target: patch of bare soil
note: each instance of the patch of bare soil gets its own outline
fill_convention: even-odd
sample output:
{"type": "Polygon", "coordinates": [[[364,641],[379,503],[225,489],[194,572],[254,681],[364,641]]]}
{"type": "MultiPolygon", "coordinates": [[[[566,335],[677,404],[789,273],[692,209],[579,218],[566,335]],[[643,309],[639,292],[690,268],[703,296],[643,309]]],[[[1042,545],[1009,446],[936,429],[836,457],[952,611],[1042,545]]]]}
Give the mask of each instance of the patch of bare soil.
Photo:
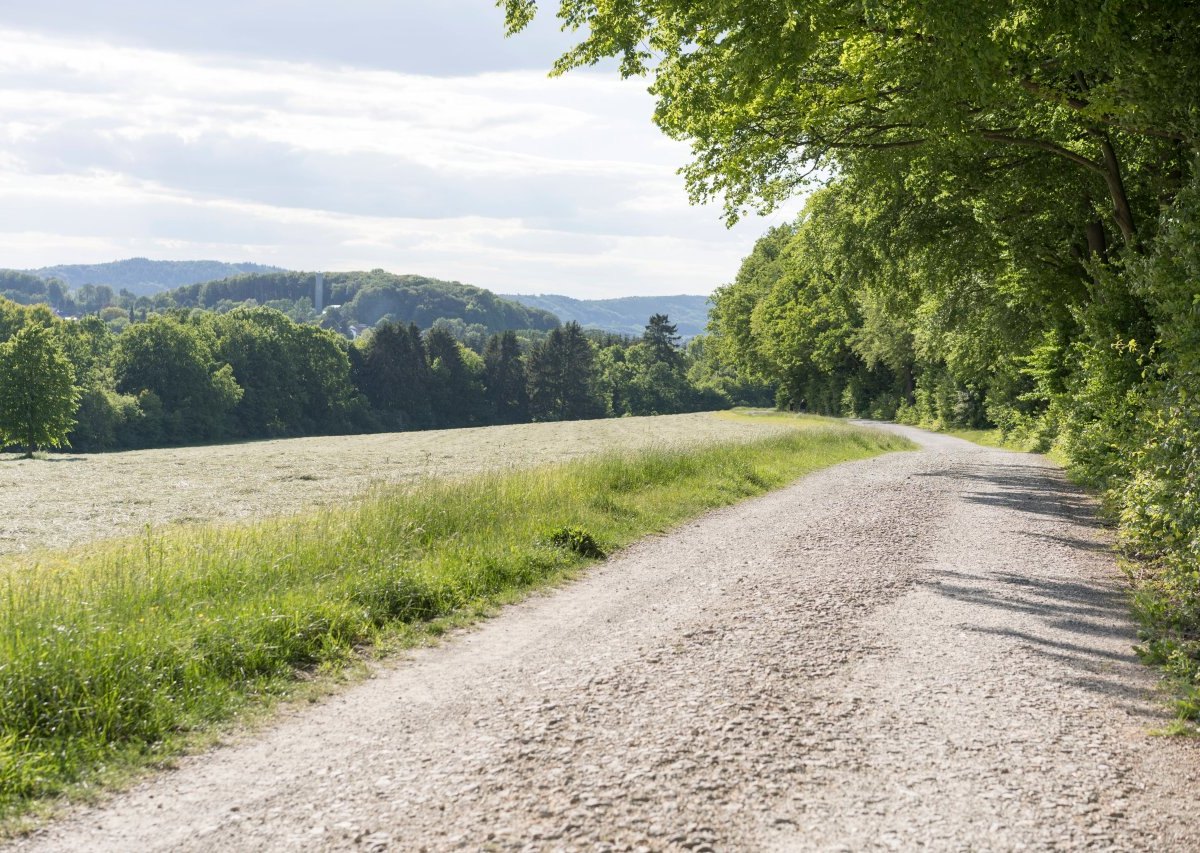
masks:
{"type": "Polygon", "coordinates": [[[14,844],[16,850],[615,850],[668,849],[1197,850],[1200,844],[1197,744],[1151,736],[1165,716],[1154,695],[1155,674],[1137,663],[1121,583],[1090,503],[1043,460],[897,427],[925,449],[852,463],[809,476],[788,489],[716,513],[627,550],[569,587],[509,609],[482,627],[378,672],[377,677],[317,706],[295,710],[263,734],[184,762],[181,768],[14,844]]]}

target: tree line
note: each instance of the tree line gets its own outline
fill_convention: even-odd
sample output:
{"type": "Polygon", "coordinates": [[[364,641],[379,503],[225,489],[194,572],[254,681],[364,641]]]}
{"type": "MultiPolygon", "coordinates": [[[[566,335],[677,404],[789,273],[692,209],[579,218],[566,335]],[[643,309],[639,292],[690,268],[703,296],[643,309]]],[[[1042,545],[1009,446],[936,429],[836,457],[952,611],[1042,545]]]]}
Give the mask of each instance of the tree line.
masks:
{"type": "Polygon", "coordinates": [[[353,342],[331,330],[297,322],[271,307],[241,308],[224,313],[198,310],[149,315],[117,334],[98,316],[63,321],[44,306],[24,306],[0,299],[0,440],[25,449],[68,445],[82,451],[151,447],[242,439],[452,427],[695,411],[763,401],[771,392],[760,384],[743,382],[713,362],[702,339],[682,348],[674,326],[665,315],[653,315],[640,339],[585,331],[576,322],[545,330],[504,331],[477,340],[475,349],[454,337],[467,327],[442,322],[429,329],[385,320],[353,342]]]}
{"type": "MultiPolygon", "coordinates": [[[[683,171],[694,198],[723,200],[730,221],[818,185],[798,222],[767,235],[715,300],[715,345],[744,375],[778,381],[781,405],[830,413],[864,414],[943,426],[993,426],[1061,453],[1078,479],[1102,489],[1128,552],[1139,559],[1135,603],[1145,622],[1146,654],[1195,687],[1182,710],[1200,717],[1200,216],[1200,4],[1163,0],[1093,4],[1052,0],[898,0],[886,3],[690,0],[566,1],[558,9],[569,28],[587,24],[579,43],[558,62],[559,72],[615,56],[624,75],[650,75],[658,123],[670,137],[691,141],[694,159],[683,171]]],[[[538,12],[536,0],[504,0],[509,31],[518,31],[538,12]]]]}

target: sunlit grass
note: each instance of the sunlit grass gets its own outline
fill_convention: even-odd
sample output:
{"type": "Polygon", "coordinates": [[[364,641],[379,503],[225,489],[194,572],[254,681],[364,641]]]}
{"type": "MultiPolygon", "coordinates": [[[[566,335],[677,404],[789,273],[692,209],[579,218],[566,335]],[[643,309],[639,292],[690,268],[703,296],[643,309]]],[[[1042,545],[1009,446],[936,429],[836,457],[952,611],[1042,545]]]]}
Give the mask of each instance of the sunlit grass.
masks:
{"type": "Polygon", "coordinates": [[[1005,435],[998,427],[988,429],[949,429],[941,430],[942,433],[961,438],[979,445],[1018,452],[1039,453],[1060,467],[1066,468],[1069,464],[1069,458],[1056,447],[1046,449],[1038,446],[1038,439],[1029,436],[1005,435]]]}
{"type": "Polygon", "coordinates": [[[912,445],[881,432],[822,424],[757,441],[620,455],[454,480],[428,480],[384,491],[343,507],[238,525],[177,526],[95,546],[0,563],[0,812],[20,811],[33,802],[106,777],[106,770],[161,760],[187,743],[189,735],[288,692],[298,675],[338,667],[364,647],[403,632],[431,631],[456,614],[481,612],[489,605],[560,578],[588,559],[550,543],[550,531],[567,526],[586,530],[608,552],[702,512],[775,488],[817,468],[912,445]]]}

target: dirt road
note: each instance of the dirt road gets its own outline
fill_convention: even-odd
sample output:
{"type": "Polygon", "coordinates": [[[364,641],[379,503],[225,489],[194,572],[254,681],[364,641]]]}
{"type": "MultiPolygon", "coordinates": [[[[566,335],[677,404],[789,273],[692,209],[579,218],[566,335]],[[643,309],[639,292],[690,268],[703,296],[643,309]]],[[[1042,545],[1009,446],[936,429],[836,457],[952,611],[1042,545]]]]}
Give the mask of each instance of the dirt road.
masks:
{"type": "Polygon", "coordinates": [[[81,812],[15,845],[21,850],[504,849],[1051,849],[1200,850],[1200,748],[1148,733],[1166,722],[1152,672],[1137,663],[1119,576],[1086,500],[1038,457],[979,448],[958,440],[903,429],[925,449],[832,468],[774,494],[709,516],[617,556],[567,588],[525,603],[320,705],[291,712],[265,733],[199,757],[97,809],[81,812]]]}

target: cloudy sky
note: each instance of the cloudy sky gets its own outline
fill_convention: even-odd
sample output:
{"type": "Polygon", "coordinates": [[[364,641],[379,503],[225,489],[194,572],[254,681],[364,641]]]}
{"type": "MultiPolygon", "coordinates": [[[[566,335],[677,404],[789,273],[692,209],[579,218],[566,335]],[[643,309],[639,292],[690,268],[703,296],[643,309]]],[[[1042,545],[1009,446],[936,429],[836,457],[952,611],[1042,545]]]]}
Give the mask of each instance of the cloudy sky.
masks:
{"type": "Polygon", "coordinates": [[[253,261],[300,269],[384,269],[464,281],[500,291],[595,297],[660,293],[706,293],[730,279],[758,235],[789,212],[724,229],[718,207],[690,208],[677,168],[687,161],[687,147],[663,138],[649,120],[653,105],[642,81],[622,81],[609,69],[547,79],[546,68],[569,42],[549,17],[521,36],[506,40],[492,0],[224,0],[175,4],[154,0],[46,0],[4,5],[0,25],[0,268],[98,262],[128,257],[253,261]]]}

